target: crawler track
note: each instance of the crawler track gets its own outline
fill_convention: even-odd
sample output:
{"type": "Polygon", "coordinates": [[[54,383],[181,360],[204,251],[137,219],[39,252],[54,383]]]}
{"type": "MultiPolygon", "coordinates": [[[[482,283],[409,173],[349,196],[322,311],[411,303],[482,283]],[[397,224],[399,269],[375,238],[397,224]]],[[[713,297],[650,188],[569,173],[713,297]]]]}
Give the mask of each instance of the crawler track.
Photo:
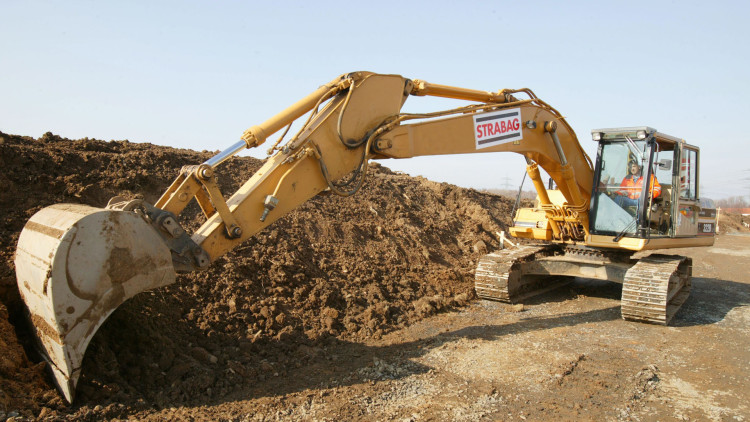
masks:
{"type": "Polygon", "coordinates": [[[687,298],[691,290],[692,259],[688,257],[656,254],[648,256],[641,259],[631,268],[626,273],[622,291],[621,310],[623,319],[663,325],[667,325],[671,319],[687,298]]]}
{"type": "Polygon", "coordinates": [[[522,268],[523,263],[559,253],[560,249],[557,245],[529,245],[511,249],[500,250],[489,254],[480,259],[475,274],[475,291],[480,298],[509,303],[515,303],[524,299],[551,290],[571,281],[563,277],[524,276],[522,268]]]}

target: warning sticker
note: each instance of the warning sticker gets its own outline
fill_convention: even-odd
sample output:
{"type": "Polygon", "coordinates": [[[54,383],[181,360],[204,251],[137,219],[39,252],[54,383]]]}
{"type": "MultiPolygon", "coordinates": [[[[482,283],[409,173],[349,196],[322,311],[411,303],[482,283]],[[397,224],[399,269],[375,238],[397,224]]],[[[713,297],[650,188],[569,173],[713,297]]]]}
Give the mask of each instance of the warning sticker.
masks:
{"type": "Polygon", "coordinates": [[[508,109],[494,112],[478,114],[474,115],[474,129],[476,145],[476,149],[485,148],[497,145],[520,140],[522,139],[521,116],[520,108],[515,109],[508,109]]]}

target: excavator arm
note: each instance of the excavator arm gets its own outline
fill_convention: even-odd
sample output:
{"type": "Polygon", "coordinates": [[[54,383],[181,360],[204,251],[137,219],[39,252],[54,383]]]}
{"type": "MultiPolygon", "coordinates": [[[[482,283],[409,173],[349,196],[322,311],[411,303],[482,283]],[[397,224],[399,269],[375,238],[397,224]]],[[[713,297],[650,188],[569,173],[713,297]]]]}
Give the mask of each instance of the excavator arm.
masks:
{"type": "Polygon", "coordinates": [[[115,197],[105,209],[65,203],[43,209],[31,218],[20,235],[16,256],[17,281],[39,341],[60,390],[68,401],[72,401],[86,348],[97,329],[119,305],[135,294],[175,282],[175,273],[205,268],[212,262],[323,190],[346,196],[354,194],[364,183],[369,159],[404,158],[427,155],[509,151],[524,155],[555,239],[562,242],[581,240],[586,227],[592,179],[592,165],[563,116],[528,90],[488,92],[432,84],[395,75],[356,72],[340,76],[260,125],[249,128],[240,141],[201,165],[183,167],[174,182],[153,206],[140,200],[128,201],[115,197]],[[257,147],[307,113],[308,117],[297,133],[282,145],[283,135],[269,150],[269,157],[260,169],[226,201],[216,182],[217,166],[244,148],[257,147]],[[409,95],[446,97],[471,101],[468,106],[433,113],[409,114],[400,111],[409,95]],[[180,227],[177,217],[194,198],[206,216],[206,222],[191,236],[180,227]],[[541,166],[555,180],[566,201],[562,204],[552,204],[536,167],[541,166]],[[526,99],[516,99],[517,94],[525,94],[526,99]]]}
{"type": "Polygon", "coordinates": [[[530,164],[529,169],[543,204],[550,204],[536,166],[541,166],[556,182],[571,208],[577,210],[582,223],[587,217],[593,171],[590,159],[582,149],[573,131],[558,112],[535,97],[530,90],[487,92],[430,84],[423,81],[412,81],[399,76],[359,72],[338,78],[272,119],[245,132],[244,139],[248,146],[258,146],[271,134],[290,124],[302,114],[320,105],[321,100],[332,100],[312,116],[296,136],[275,154],[232,196],[225,202],[215,186],[212,164],[186,169],[155,206],[178,214],[194,196],[208,217],[206,223],[192,235],[192,240],[206,251],[212,260],[218,258],[312,197],[325,190],[344,195],[354,194],[364,180],[369,159],[402,158],[431,155],[510,151],[524,155],[530,164]],[[477,148],[476,131],[493,132],[494,122],[475,124],[476,118],[490,112],[497,113],[512,109],[517,115],[511,122],[516,121],[520,135],[517,140],[477,148]],[[439,96],[479,102],[468,107],[429,114],[403,114],[399,111],[409,95],[439,96]],[[352,179],[345,188],[336,181],[349,175],[352,179]],[[526,93],[531,99],[517,100],[511,94],[526,93]],[[187,183],[191,189],[180,188],[187,183]],[[206,201],[205,192],[211,197],[206,201]]]}

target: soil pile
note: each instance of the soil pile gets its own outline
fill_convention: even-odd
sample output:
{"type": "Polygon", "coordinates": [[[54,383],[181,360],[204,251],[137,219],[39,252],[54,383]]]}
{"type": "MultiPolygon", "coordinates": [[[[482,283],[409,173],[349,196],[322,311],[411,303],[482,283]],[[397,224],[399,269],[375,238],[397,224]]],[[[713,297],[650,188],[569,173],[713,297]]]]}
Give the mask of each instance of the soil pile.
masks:
{"type": "Polygon", "coordinates": [[[740,214],[720,212],[719,217],[719,234],[729,234],[733,233],[750,232],[750,217],[744,216],[740,214]]]}
{"type": "MultiPolygon", "coordinates": [[[[86,356],[75,406],[65,406],[43,378],[37,356],[25,357],[20,344],[30,353],[28,327],[24,326],[12,261],[18,236],[26,220],[43,207],[64,201],[103,207],[113,195],[138,196],[153,203],[169,185],[182,165],[201,163],[214,154],[120,141],[68,140],[48,133],[38,139],[0,134],[0,182],[4,189],[0,196],[0,296],[10,315],[0,312],[0,417],[16,410],[25,416],[87,415],[88,406],[95,407],[98,417],[116,417],[138,408],[150,409],[227,400],[233,394],[268,378],[283,375],[316,358],[330,341],[355,341],[378,336],[445,309],[461,306],[473,297],[473,270],[479,256],[498,246],[496,232],[507,229],[512,203],[506,198],[399,174],[375,163],[362,190],[353,197],[317,196],[214,264],[205,272],[180,276],[176,284],[137,296],[116,310],[93,339],[86,356]]],[[[235,158],[220,167],[220,188],[228,195],[261,166],[261,161],[251,158],[235,158]]],[[[194,230],[201,222],[197,206],[191,205],[184,214],[183,224],[194,230]]]]}

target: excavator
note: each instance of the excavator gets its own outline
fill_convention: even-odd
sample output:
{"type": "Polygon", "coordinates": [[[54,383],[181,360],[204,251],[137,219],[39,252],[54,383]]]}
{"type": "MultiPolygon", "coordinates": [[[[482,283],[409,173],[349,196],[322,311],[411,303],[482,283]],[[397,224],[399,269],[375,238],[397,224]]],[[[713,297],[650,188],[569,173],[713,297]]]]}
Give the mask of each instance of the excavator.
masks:
{"type": "Polygon", "coordinates": [[[211,263],[317,194],[353,195],[363,186],[371,159],[397,159],[428,155],[503,152],[520,153],[527,161],[526,171],[537,192],[536,206],[517,210],[509,234],[527,241],[517,247],[492,252],[479,260],[475,275],[475,291],[480,298],[514,303],[580,276],[622,283],[622,317],[627,320],[666,325],[687,297],[691,286],[691,259],[684,256],[642,253],[649,250],[713,245],[715,230],[715,210],[701,208],[698,187],[699,148],[647,126],[592,130],[592,138],[599,144],[595,163],[590,160],[564,116],[527,89],[504,89],[494,92],[460,88],[386,74],[354,72],[337,77],[268,120],[245,131],[240,140],[204,163],[185,167],[154,205],[139,199],[113,198],[104,209],[81,204],[57,204],[44,208],[30,218],[20,234],[15,259],[17,282],[39,345],[63,398],[72,403],[86,348],[101,325],[116,308],[135,294],[174,283],[176,274],[206,269],[211,263]],[[264,165],[226,200],[216,181],[221,164],[244,149],[261,146],[271,135],[284,131],[270,148],[264,165]],[[400,110],[409,96],[441,97],[466,101],[462,107],[427,113],[405,113],[400,110]],[[195,199],[207,220],[191,235],[180,224],[179,215],[195,199]],[[635,162],[647,183],[634,184],[624,193],[621,181],[635,162]],[[556,188],[545,186],[539,167],[549,175],[556,188]],[[284,142],[295,121],[300,130],[284,142]]]}

